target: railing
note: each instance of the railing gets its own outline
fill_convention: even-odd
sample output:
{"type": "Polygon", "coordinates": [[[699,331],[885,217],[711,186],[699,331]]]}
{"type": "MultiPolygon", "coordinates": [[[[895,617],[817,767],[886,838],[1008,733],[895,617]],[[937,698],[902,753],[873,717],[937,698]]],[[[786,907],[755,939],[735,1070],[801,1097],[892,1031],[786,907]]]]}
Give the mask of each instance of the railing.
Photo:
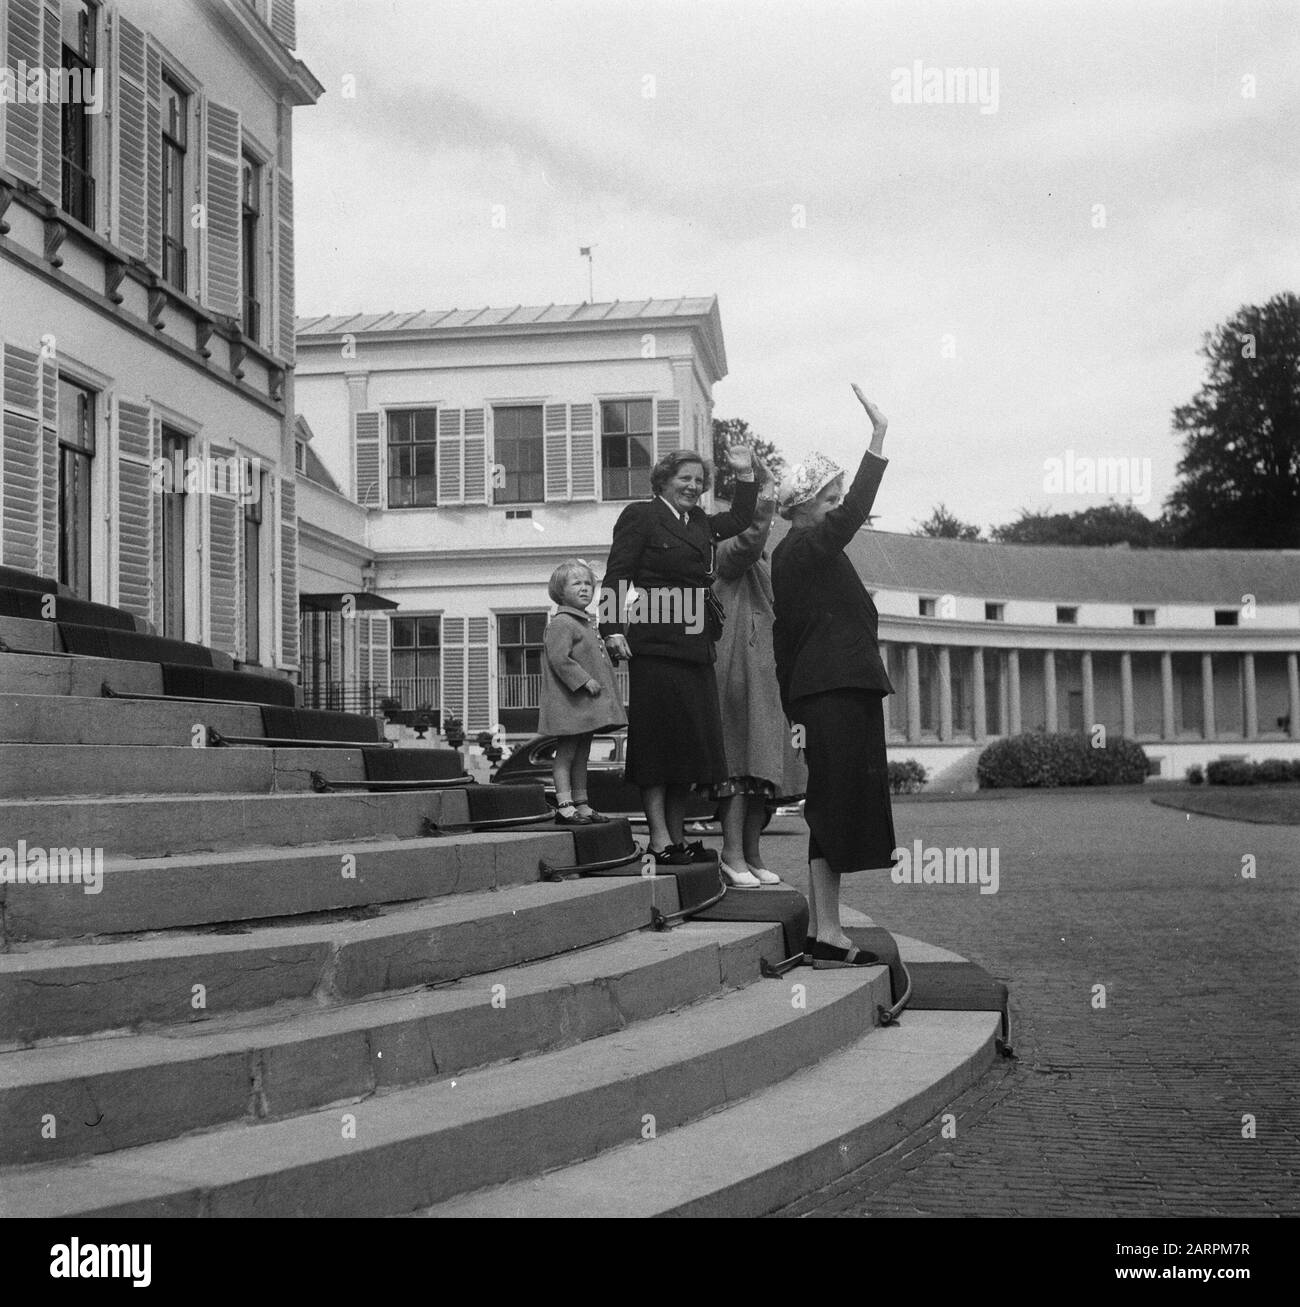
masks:
{"type": "Polygon", "coordinates": [[[541,675],[535,674],[522,674],[520,675],[499,675],[498,680],[498,707],[515,709],[539,707],[541,675]]]}
{"type": "Polygon", "coordinates": [[[436,677],[392,677],[390,683],[389,696],[399,701],[403,710],[412,710],[426,705],[435,710],[440,709],[440,679],[436,677]]]}
{"type": "Polygon", "coordinates": [[[302,685],[304,707],[377,716],[382,714],[381,702],[388,694],[382,683],[351,680],[316,681],[307,681],[302,685]]]}

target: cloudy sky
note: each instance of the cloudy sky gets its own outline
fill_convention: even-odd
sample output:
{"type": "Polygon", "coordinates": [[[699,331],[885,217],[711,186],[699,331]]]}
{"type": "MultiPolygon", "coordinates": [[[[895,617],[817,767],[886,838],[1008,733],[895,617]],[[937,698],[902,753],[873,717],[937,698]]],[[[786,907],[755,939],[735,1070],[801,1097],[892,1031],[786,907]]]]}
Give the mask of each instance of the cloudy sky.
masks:
{"type": "Polygon", "coordinates": [[[906,532],[939,501],[982,526],[1012,520],[1022,507],[1074,511],[1107,498],[1049,491],[1046,459],[1129,458],[1138,488],[1149,467],[1149,516],[1172,488],[1179,449],[1169,414],[1196,391],[1202,375],[1201,335],[1242,305],[1300,288],[1300,201],[1295,152],[1300,109],[1300,12],[1292,0],[970,3],[765,0],[299,0],[299,53],[327,89],[319,104],[295,115],[299,312],[305,314],[584,301],[588,268],[577,247],[594,244],[596,300],[718,294],[731,373],[715,390],[717,417],[741,416],[792,459],[815,447],[856,465],[866,428],[848,383],[856,379],[892,419],[878,528],[906,532]],[[919,61],[922,77],[947,69],[982,69],[983,103],[900,103],[919,61]]]}

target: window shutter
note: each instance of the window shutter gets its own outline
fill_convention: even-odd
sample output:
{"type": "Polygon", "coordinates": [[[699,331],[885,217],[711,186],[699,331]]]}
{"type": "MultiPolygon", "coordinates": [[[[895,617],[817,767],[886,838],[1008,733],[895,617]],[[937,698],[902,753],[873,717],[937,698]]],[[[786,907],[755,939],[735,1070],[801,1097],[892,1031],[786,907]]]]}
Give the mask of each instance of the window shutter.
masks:
{"type": "MultiPolygon", "coordinates": [[[[42,106],[41,121],[41,137],[42,173],[40,189],[44,195],[56,205],[62,205],[62,111],[60,103],[50,102],[42,106]]],[[[47,69],[58,69],[62,62],[61,12],[58,0],[45,0],[43,7],[44,27],[43,31],[44,65],[47,69]]]]}
{"type": "Polygon", "coordinates": [[[280,563],[279,572],[281,619],[281,663],[286,666],[296,666],[299,661],[298,554],[298,529],[296,511],[296,488],[292,477],[281,477],[279,499],[280,521],[280,563]]]}
{"type": "MultiPolygon", "coordinates": [[[[239,539],[242,522],[242,508],[237,491],[238,481],[232,487],[224,475],[213,476],[206,497],[209,515],[208,544],[209,645],[234,655],[238,648],[238,616],[241,608],[240,579],[238,567],[239,539]]],[[[212,446],[207,450],[216,467],[233,466],[234,451],[212,446]]]]}
{"type": "Polygon", "coordinates": [[[238,112],[209,100],[204,111],[204,176],[203,199],[206,225],[203,230],[203,302],[218,313],[236,317],[241,316],[241,242],[242,230],[241,163],[241,124],[238,112]]]}
{"type": "Polygon", "coordinates": [[[113,48],[116,94],[114,133],[115,167],[113,237],[117,245],[130,254],[143,259],[147,255],[149,126],[147,112],[145,36],[142,31],[117,12],[113,17],[113,48]]]}
{"type": "Polygon", "coordinates": [[[42,546],[41,575],[56,576],[59,567],[58,406],[58,370],[53,358],[43,358],[41,362],[41,377],[42,519],[41,541],[42,546]]]}
{"type": "Polygon", "coordinates": [[[277,228],[277,280],[279,339],[279,353],[285,360],[292,361],[295,355],[293,201],[292,179],[287,171],[279,170],[277,174],[277,228]]]}
{"type": "Polygon", "coordinates": [[[390,695],[390,626],[387,616],[361,617],[360,627],[361,649],[361,678],[373,685],[377,703],[378,699],[390,695]]]}
{"type": "Polygon", "coordinates": [[[656,404],[656,429],[655,456],[656,462],[680,447],[681,439],[680,414],[680,402],[676,400],[658,400],[656,404]]]}
{"type": "MultiPolygon", "coordinates": [[[[153,489],[151,483],[151,530],[152,534],[151,563],[151,620],[159,633],[165,628],[163,550],[164,536],[163,509],[164,503],[162,494],[153,489]]],[[[156,460],[162,457],[162,419],[154,415],[150,421],[151,441],[151,459],[156,460]]]]}
{"type": "Polygon", "coordinates": [[[491,728],[489,639],[490,641],[490,620],[486,617],[468,618],[467,674],[465,727],[468,735],[491,728]]]}
{"type": "Polygon", "coordinates": [[[547,501],[570,499],[570,485],[568,455],[568,410],[565,404],[545,405],[544,416],[544,461],[545,497],[547,501]]]}
{"type": "Polygon", "coordinates": [[[154,564],[154,511],[161,506],[161,497],[153,493],[152,458],[152,415],[149,406],[118,398],[113,403],[113,446],[117,456],[115,505],[112,527],[114,539],[117,606],[146,619],[151,618],[151,580],[154,564]]]}
{"type": "Polygon", "coordinates": [[[437,472],[437,500],[439,506],[461,504],[465,502],[462,462],[464,449],[462,430],[462,411],[458,409],[443,409],[438,411],[437,472]]]}
{"type": "Polygon", "coordinates": [[[355,481],[353,490],[355,502],[366,507],[382,507],[385,501],[383,490],[383,453],[381,437],[381,414],[377,411],[362,411],[355,414],[353,420],[355,481]]]}
{"type": "Polygon", "coordinates": [[[3,460],[3,511],[0,537],[3,564],[40,574],[40,520],[42,461],[40,419],[38,408],[40,400],[40,361],[37,355],[12,345],[3,347],[3,460]]]}
{"type": "MultiPolygon", "coordinates": [[[[147,256],[150,266],[157,272],[161,272],[162,264],[163,199],[162,192],[161,87],[161,60],[157,49],[145,39],[145,73],[147,144],[147,186],[148,202],[147,225],[147,256]]],[[[190,198],[186,195],[187,222],[190,198]]]]}
{"type": "Polygon", "coordinates": [[[442,625],[442,638],[441,653],[442,669],[440,687],[441,720],[444,726],[449,717],[455,717],[465,723],[466,715],[465,684],[466,662],[466,620],[461,617],[444,617],[442,625]]]}
{"type": "Polygon", "coordinates": [[[472,504],[488,503],[488,483],[486,453],[486,417],[484,408],[464,410],[464,502],[472,504]]]}
{"type": "MultiPolygon", "coordinates": [[[[42,161],[41,134],[44,105],[30,103],[20,104],[7,97],[7,102],[0,106],[0,116],[4,129],[4,155],[6,167],[21,178],[34,184],[40,181],[42,161]]],[[[44,68],[41,0],[8,0],[5,36],[5,65],[16,73],[20,61],[30,68],[44,68]]]]}
{"type": "Polygon", "coordinates": [[[594,420],[594,406],[590,404],[575,404],[570,407],[570,465],[572,473],[572,498],[576,500],[594,500],[596,496],[596,462],[594,420]]]}
{"type": "Polygon", "coordinates": [[[290,51],[296,49],[296,11],[295,0],[270,0],[270,25],[273,35],[290,51]]]}

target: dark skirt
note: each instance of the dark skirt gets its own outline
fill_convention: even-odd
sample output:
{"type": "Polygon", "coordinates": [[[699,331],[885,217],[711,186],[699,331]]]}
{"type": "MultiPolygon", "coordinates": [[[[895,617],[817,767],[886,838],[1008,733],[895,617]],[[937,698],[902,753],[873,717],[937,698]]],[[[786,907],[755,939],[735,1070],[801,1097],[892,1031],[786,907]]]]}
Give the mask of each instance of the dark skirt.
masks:
{"type": "Polygon", "coordinates": [[[640,655],[629,660],[628,740],[625,779],[641,788],[665,784],[710,784],[726,779],[727,770],[717,689],[713,665],[640,655]]]}
{"type": "Polygon", "coordinates": [[[887,768],[882,692],[846,689],[808,696],[791,703],[791,724],[803,726],[808,777],[804,814],[810,830],[808,858],[824,858],[833,872],[841,874],[892,867],[896,845],[887,768]]]}

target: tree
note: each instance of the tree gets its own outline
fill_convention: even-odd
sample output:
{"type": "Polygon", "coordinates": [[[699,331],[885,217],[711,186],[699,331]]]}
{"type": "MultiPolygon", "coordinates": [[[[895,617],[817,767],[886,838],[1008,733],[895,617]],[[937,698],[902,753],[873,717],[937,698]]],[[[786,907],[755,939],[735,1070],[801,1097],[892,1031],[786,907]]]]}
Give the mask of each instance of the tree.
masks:
{"type": "Polygon", "coordinates": [[[911,534],[915,535],[967,541],[980,541],[981,528],[976,525],[963,522],[941,502],[934,509],[929,519],[918,524],[918,529],[911,534]]]}
{"type": "Polygon", "coordinates": [[[1201,351],[1208,361],[1206,381],[1191,402],[1174,410],[1173,425],[1184,437],[1183,454],[1177,470],[1182,479],[1165,504],[1183,546],[1233,548],[1300,548],[1300,296],[1283,292],[1261,306],[1246,305],[1205,337],[1201,351]]]}
{"type": "Polygon", "coordinates": [[[754,452],[778,482],[782,479],[787,464],[773,444],[759,437],[751,431],[746,420],[738,418],[722,419],[714,418],[713,423],[713,493],[716,498],[730,503],[735,480],[727,460],[726,451],[729,443],[738,438],[748,439],[754,452]]]}
{"type": "Polygon", "coordinates": [[[1171,547],[1177,542],[1168,521],[1149,519],[1133,506],[1112,501],[1106,505],[1093,507],[1070,514],[1023,510],[1015,522],[991,528],[991,537],[999,543],[1080,546],[1104,546],[1127,545],[1138,548],[1171,547]]]}

